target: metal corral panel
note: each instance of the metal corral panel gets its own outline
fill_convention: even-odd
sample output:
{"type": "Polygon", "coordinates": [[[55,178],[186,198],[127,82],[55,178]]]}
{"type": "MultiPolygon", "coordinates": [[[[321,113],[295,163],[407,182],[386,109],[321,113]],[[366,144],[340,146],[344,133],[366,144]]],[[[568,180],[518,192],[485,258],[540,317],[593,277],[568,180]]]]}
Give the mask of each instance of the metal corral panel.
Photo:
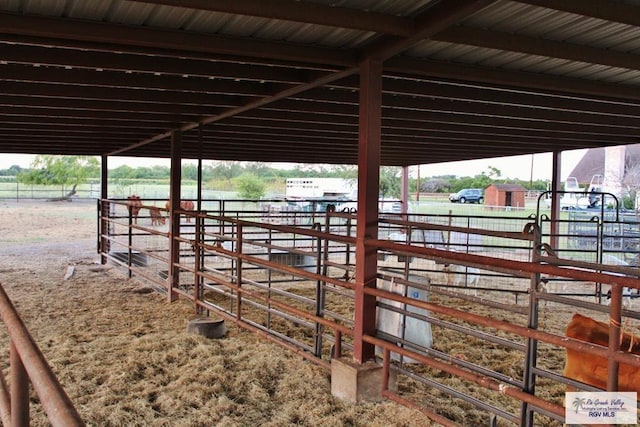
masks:
{"type": "MultiPolygon", "coordinates": [[[[379,307],[377,313],[377,329],[384,333],[422,348],[431,348],[432,344],[432,329],[430,323],[422,319],[405,315],[389,308],[379,307]]],[[[393,281],[378,280],[378,288],[390,292],[425,302],[429,302],[429,294],[426,290],[400,284],[393,281]]],[[[404,310],[422,316],[429,316],[428,310],[390,300],[380,299],[380,302],[399,310],[404,310]]],[[[409,279],[416,282],[428,285],[428,279],[422,276],[410,275],[409,279]]],[[[396,353],[392,353],[392,360],[400,360],[400,356],[396,353]]],[[[415,360],[408,358],[402,358],[405,363],[413,363],[415,360]]],[[[411,350],[421,352],[415,348],[411,348],[411,350]]],[[[376,349],[380,353],[382,349],[376,349]]]]}

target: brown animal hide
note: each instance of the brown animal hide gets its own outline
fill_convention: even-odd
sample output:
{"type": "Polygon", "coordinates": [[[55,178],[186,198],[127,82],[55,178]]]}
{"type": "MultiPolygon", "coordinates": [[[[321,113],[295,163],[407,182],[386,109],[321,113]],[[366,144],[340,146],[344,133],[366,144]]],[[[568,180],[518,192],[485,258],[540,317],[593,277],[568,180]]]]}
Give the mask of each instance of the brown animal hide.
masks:
{"type": "Polygon", "coordinates": [[[159,208],[155,207],[150,207],[149,210],[150,211],[151,223],[152,226],[157,225],[164,225],[166,221],[166,220],[163,216],[159,208]]]}
{"type": "MultiPolygon", "coordinates": [[[[184,200],[180,201],[180,209],[185,211],[190,210],[194,210],[195,206],[193,202],[194,201],[187,200],[184,200]]],[[[170,211],[171,204],[168,200],[165,205],[167,211],[170,211]]],[[[191,217],[187,216],[185,221],[190,222],[191,221],[191,217]]]]}
{"type": "MultiPolygon", "coordinates": [[[[608,363],[606,358],[567,348],[564,376],[606,390],[608,363]]],[[[566,336],[575,339],[607,347],[609,339],[609,328],[607,324],[579,314],[574,314],[566,329],[566,336]]],[[[618,391],[633,391],[640,392],[640,367],[622,363],[619,367],[619,376],[618,391]]],[[[640,339],[624,332],[620,350],[628,351],[635,354],[640,354],[640,339]]]]}
{"type": "Polygon", "coordinates": [[[139,196],[135,195],[130,195],[127,199],[127,206],[129,213],[132,217],[135,224],[136,222],[137,225],[137,220],[142,204],[141,198],[139,196]]]}

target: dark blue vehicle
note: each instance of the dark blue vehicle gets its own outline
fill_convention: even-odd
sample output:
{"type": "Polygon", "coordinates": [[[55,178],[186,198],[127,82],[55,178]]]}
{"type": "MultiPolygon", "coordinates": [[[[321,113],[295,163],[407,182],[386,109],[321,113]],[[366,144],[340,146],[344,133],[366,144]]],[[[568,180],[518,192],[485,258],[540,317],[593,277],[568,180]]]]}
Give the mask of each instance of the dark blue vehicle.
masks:
{"type": "Polygon", "coordinates": [[[453,203],[459,202],[463,204],[466,203],[483,203],[484,199],[484,194],[482,189],[463,189],[458,192],[449,196],[449,200],[453,203]]]}

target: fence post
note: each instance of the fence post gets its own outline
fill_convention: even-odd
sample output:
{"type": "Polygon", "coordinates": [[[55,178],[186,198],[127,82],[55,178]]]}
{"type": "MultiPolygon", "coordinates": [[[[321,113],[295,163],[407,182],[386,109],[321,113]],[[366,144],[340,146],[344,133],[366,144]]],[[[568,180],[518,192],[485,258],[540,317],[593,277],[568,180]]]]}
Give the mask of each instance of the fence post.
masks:
{"type": "Polygon", "coordinates": [[[202,278],[201,273],[203,269],[204,259],[201,246],[203,242],[203,226],[204,218],[199,215],[195,216],[195,233],[193,246],[194,254],[194,285],[193,296],[196,309],[196,314],[203,314],[203,308],[199,303],[202,298],[202,278]]]}
{"type": "Polygon", "coordinates": [[[127,206],[128,210],[128,244],[127,257],[128,277],[132,279],[132,261],[133,253],[132,249],[133,241],[133,206],[127,206]]]}
{"type": "Polygon", "coordinates": [[[29,426],[29,386],[28,377],[17,349],[12,339],[10,346],[10,363],[11,381],[10,385],[11,395],[11,427],[25,426],[29,426]]]}
{"type": "MultiPolygon", "coordinates": [[[[316,308],[315,315],[319,317],[324,317],[325,295],[325,282],[321,280],[316,280],[316,308]]],[[[315,328],[315,356],[321,358],[322,354],[322,346],[324,329],[322,324],[316,321],[315,328]]],[[[316,274],[321,275],[323,272],[324,258],[322,249],[323,247],[323,239],[319,237],[316,237],[316,251],[317,255],[316,260],[316,274]]],[[[322,228],[320,223],[315,223],[311,228],[320,232],[322,228]]],[[[330,218],[328,212],[326,218],[330,218]]]]}
{"type": "MultiPolygon", "coordinates": [[[[532,338],[527,338],[526,343],[525,365],[523,375],[523,391],[535,396],[536,377],[535,372],[537,361],[538,341],[532,338]]],[[[539,319],[539,306],[538,289],[541,279],[541,273],[531,273],[530,278],[529,310],[528,317],[528,328],[534,329],[538,329],[539,319]]],[[[537,224],[531,224],[530,232],[533,236],[532,247],[530,258],[530,262],[540,263],[540,249],[542,245],[542,239],[541,226],[537,224]]],[[[530,404],[523,402],[521,405],[521,419],[520,426],[525,427],[533,426],[533,415],[530,404]]]]}
{"type": "Polygon", "coordinates": [[[235,274],[236,280],[236,285],[239,289],[238,291],[236,303],[236,319],[241,322],[242,319],[242,299],[243,295],[240,289],[242,287],[243,277],[242,264],[243,264],[241,256],[243,251],[243,235],[244,231],[242,222],[238,221],[237,224],[237,243],[235,249],[236,255],[237,257],[235,274]]]}

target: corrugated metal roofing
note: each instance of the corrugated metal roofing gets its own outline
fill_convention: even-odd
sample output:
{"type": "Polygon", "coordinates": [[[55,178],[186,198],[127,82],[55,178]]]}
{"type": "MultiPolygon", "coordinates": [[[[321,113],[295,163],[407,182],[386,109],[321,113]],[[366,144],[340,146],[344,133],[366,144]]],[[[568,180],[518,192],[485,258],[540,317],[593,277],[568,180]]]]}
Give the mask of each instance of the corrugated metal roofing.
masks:
{"type": "Polygon", "coordinates": [[[169,156],[168,137],[172,130],[183,130],[184,156],[217,159],[335,163],[356,163],[358,143],[358,65],[362,59],[382,57],[384,65],[381,163],[388,165],[406,165],[632,143],[639,141],[640,91],[640,7],[637,1],[613,2],[605,9],[592,2],[539,0],[509,1],[462,0],[455,2],[382,0],[303,1],[273,0],[266,9],[253,1],[233,1],[5,0],[0,9],[0,152],[148,156],[169,156]]]}

